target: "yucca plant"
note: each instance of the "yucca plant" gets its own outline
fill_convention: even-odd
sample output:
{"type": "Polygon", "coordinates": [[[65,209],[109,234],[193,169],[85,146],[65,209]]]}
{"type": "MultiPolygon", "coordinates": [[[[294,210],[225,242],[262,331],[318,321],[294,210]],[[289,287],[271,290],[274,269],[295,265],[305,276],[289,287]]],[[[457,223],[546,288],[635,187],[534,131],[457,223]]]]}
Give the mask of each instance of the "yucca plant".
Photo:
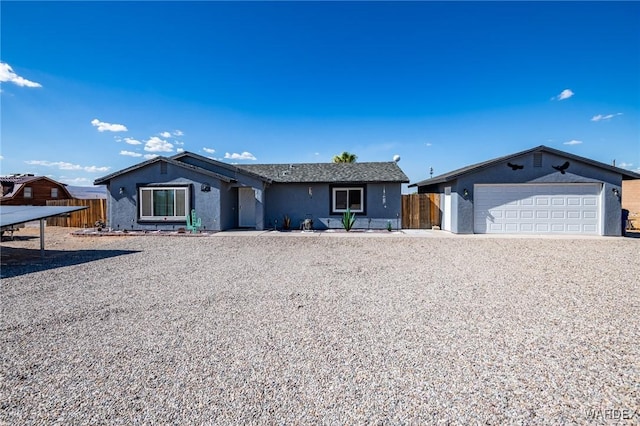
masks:
{"type": "Polygon", "coordinates": [[[347,209],[343,214],[342,220],[342,224],[344,228],[347,232],[351,230],[354,224],[356,219],[355,217],[355,213],[351,213],[349,208],[347,208],[347,209]]]}

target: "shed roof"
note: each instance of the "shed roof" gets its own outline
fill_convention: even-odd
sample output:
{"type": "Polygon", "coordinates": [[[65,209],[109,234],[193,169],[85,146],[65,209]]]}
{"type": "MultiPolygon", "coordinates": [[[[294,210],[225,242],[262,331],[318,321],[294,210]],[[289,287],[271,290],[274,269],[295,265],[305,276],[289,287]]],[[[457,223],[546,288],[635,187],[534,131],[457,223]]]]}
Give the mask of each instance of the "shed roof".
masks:
{"type": "Polygon", "coordinates": [[[614,166],[552,148],[542,145],[537,147],[516,153],[504,156],[478,163],[458,169],[452,171],[435,177],[414,183],[408,186],[413,187],[425,186],[448,182],[466,174],[475,172],[480,170],[503,162],[513,158],[536,152],[545,152],[565,157],[570,159],[588,164],[621,174],[623,179],[640,179],[640,174],[614,166]]]}
{"type": "Polygon", "coordinates": [[[240,169],[252,172],[268,178],[274,182],[283,183],[338,183],[361,182],[389,182],[408,183],[409,179],[400,168],[396,162],[367,162],[359,163],[304,163],[282,164],[265,164],[237,165],[240,169]]]}

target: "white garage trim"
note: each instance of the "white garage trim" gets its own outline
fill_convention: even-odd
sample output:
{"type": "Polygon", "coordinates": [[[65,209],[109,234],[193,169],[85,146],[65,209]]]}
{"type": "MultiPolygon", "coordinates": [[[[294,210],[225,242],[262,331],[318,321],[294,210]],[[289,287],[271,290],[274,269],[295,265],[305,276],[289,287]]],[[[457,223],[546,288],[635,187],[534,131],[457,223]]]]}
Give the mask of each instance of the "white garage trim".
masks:
{"type": "Polygon", "coordinates": [[[474,233],[533,234],[582,234],[601,235],[603,226],[601,183],[563,183],[559,184],[474,184],[474,233]]]}

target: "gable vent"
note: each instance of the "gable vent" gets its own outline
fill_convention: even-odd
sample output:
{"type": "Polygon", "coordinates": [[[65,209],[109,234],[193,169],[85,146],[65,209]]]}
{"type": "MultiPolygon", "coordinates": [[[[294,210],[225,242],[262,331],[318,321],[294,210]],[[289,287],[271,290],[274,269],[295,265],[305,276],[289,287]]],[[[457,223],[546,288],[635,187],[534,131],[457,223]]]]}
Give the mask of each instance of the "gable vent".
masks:
{"type": "Polygon", "coordinates": [[[160,165],[160,174],[167,174],[167,163],[163,162],[161,162],[160,165]]]}
{"type": "Polygon", "coordinates": [[[538,167],[542,167],[542,153],[534,153],[533,156],[533,167],[540,168],[538,167]]]}

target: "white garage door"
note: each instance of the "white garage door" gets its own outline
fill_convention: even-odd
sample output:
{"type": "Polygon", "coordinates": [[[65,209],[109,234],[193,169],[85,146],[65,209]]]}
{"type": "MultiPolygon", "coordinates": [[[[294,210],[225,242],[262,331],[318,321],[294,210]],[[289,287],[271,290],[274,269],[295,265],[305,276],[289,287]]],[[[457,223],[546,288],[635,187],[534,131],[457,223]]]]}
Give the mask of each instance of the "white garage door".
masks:
{"type": "Polygon", "coordinates": [[[600,234],[600,184],[520,184],[474,185],[474,233],[529,233],[533,234],[552,233],[577,234],[600,234]]]}

